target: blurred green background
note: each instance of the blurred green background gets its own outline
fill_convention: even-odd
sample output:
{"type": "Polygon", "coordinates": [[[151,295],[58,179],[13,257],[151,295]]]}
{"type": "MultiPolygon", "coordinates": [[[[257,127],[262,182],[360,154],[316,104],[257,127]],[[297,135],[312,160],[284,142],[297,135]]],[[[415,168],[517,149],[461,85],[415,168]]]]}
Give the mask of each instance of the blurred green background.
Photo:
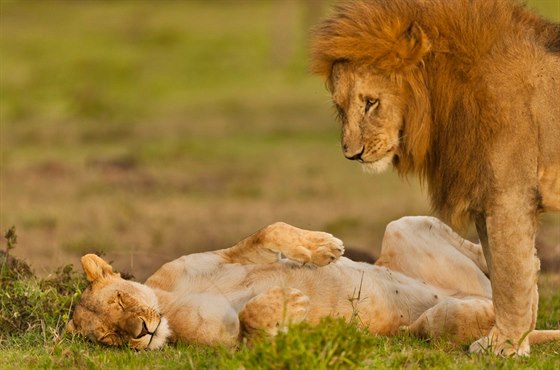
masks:
{"type": "MultiPolygon", "coordinates": [[[[13,253],[28,260],[40,275],[62,264],[75,263],[84,252],[101,251],[121,269],[143,278],[163,262],[189,252],[226,247],[271,222],[282,220],[303,228],[327,230],[342,238],[348,247],[377,254],[386,223],[403,215],[430,214],[426,197],[415,178],[400,180],[395,172],[373,177],[362,173],[360,167],[343,158],[338,145],[338,128],[323,81],[308,74],[307,39],[310,27],[328,12],[330,1],[301,0],[265,1],[18,1],[0,0],[0,227],[3,233],[11,224],[17,227],[20,244],[13,253]]],[[[540,254],[555,259],[560,253],[560,217],[545,216],[539,238],[540,254]]],[[[550,19],[560,19],[559,0],[528,1],[550,19]]]]}

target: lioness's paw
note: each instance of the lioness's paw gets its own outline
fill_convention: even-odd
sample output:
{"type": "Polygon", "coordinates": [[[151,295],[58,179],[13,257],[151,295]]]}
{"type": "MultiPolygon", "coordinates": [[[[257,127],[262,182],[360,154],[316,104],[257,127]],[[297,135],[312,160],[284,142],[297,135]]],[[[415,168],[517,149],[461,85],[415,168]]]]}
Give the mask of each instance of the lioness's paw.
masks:
{"type": "Polygon", "coordinates": [[[297,245],[295,245],[293,249],[285,252],[287,258],[300,262],[323,266],[335,261],[344,253],[344,249],[343,242],[339,239],[328,233],[311,231],[303,231],[299,238],[297,245]]]}
{"type": "Polygon", "coordinates": [[[297,289],[274,287],[259,295],[251,299],[242,310],[239,317],[245,330],[250,333],[256,330],[261,330],[269,335],[274,336],[280,331],[285,331],[289,324],[299,323],[304,320],[307,314],[309,305],[309,298],[297,289]]]}
{"type": "Polygon", "coordinates": [[[528,338],[525,338],[520,344],[516,345],[510,340],[504,340],[501,335],[498,334],[496,329],[492,328],[488,336],[483,337],[472,343],[469,348],[469,353],[493,353],[497,355],[506,357],[513,356],[528,356],[530,353],[530,348],[528,338]]]}
{"type": "Polygon", "coordinates": [[[280,326],[285,326],[289,324],[298,323],[304,320],[307,314],[309,306],[309,297],[307,296],[299,290],[294,288],[283,289],[283,303],[281,321],[279,323],[280,326]]]}

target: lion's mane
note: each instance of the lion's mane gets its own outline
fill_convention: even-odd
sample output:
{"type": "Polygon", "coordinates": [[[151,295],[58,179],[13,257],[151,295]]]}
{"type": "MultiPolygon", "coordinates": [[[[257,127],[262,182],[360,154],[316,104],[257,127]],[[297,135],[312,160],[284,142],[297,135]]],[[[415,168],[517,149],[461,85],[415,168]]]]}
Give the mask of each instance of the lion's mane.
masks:
{"type": "Polygon", "coordinates": [[[400,174],[415,172],[427,181],[434,209],[455,226],[462,226],[475,212],[479,212],[491,192],[493,174],[489,161],[489,150],[500,130],[500,106],[506,101],[492,101],[486,90],[486,74],[493,68],[507,68],[507,65],[487,65],[487,57],[492,53],[502,53],[505,57],[511,48],[516,48],[519,41],[532,37],[532,47],[543,47],[549,52],[558,53],[560,49],[560,26],[548,22],[533,14],[521,5],[509,0],[422,0],[365,1],[360,0],[342,3],[335,8],[334,14],[315,29],[312,41],[311,58],[312,71],[325,77],[328,87],[333,64],[340,61],[368,65],[400,83],[407,92],[401,153],[397,167],[400,174]]]}

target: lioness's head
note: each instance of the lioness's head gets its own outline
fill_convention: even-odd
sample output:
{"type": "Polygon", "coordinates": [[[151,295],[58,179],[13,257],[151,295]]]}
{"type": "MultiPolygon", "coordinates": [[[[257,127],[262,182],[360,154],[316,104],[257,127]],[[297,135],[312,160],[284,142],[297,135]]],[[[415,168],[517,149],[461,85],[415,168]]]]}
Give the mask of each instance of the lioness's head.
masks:
{"type": "Polygon", "coordinates": [[[374,3],[363,1],[355,1],[341,4],[335,10],[335,14],[316,28],[312,43],[312,70],[324,78],[330,91],[342,125],[342,149],[346,158],[359,161],[367,171],[379,172],[384,170],[392,163],[405,173],[410,170],[421,171],[430,141],[431,110],[424,69],[424,58],[430,50],[431,44],[426,34],[418,23],[400,14],[399,8],[389,1],[374,3]],[[386,16],[393,13],[400,15],[394,17],[386,16]]]}
{"type": "Polygon", "coordinates": [[[153,291],[145,285],[122,279],[119,274],[114,272],[111,266],[101,258],[93,254],[89,254],[82,257],[81,261],[86,277],[91,283],[83,293],[80,301],[75,308],[72,319],[68,323],[66,327],[67,331],[81,333],[94,341],[105,345],[116,346],[127,345],[135,349],[157,349],[164,345],[170,334],[170,330],[167,321],[160,313],[158,307],[158,300],[153,291]]]}

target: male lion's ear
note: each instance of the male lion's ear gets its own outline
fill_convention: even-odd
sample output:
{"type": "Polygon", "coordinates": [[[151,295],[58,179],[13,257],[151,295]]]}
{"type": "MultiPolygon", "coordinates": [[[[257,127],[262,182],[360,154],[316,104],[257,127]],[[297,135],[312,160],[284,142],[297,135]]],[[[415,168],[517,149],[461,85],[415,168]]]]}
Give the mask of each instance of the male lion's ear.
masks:
{"type": "Polygon", "coordinates": [[[99,279],[105,278],[114,275],[116,275],[113,271],[112,267],[100,257],[94,254],[86,254],[81,259],[81,263],[85,274],[88,281],[93,282],[99,279]]]}
{"type": "Polygon", "coordinates": [[[416,22],[412,22],[405,30],[396,41],[391,51],[390,51],[378,61],[378,68],[385,70],[398,70],[410,66],[418,64],[422,59],[426,53],[430,50],[431,44],[427,36],[422,29],[416,22]]]}
{"type": "Polygon", "coordinates": [[[342,77],[344,73],[348,68],[348,63],[347,61],[342,59],[343,60],[338,60],[333,63],[331,69],[331,71],[329,77],[326,82],[327,83],[327,87],[331,93],[334,91],[334,88],[337,83],[342,77]]]}

